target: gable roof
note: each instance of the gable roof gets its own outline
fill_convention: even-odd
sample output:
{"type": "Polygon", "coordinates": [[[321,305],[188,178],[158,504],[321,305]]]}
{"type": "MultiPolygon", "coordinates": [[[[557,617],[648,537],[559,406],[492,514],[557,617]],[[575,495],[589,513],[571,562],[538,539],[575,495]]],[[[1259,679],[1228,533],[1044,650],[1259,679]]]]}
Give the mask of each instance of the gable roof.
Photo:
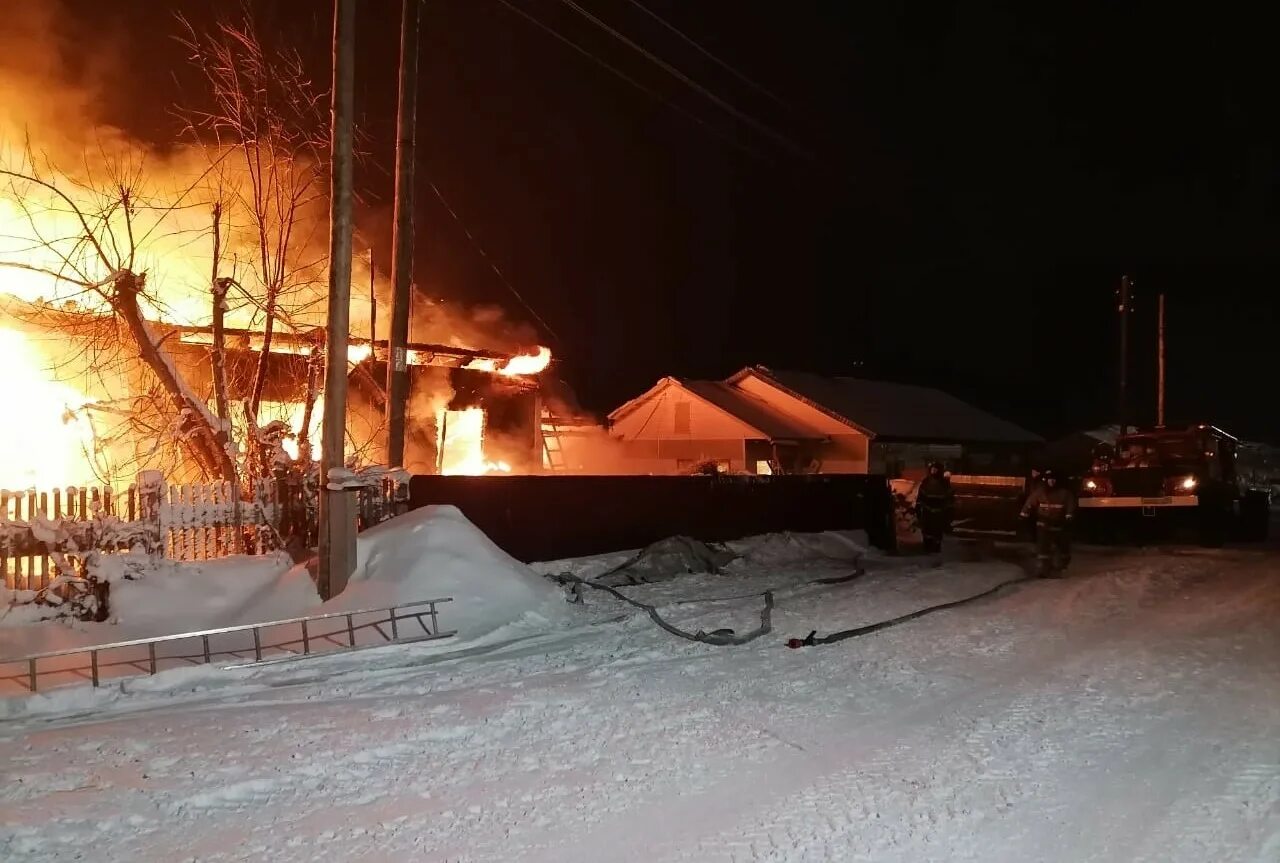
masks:
{"type": "Polygon", "coordinates": [[[757,433],[761,438],[771,440],[826,440],[826,435],[799,422],[760,399],[720,382],[666,377],[645,393],[625,403],[609,414],[610,421],[617,421],[671,387],[677,387],[716,410],[728,415],[757,433]]]}
{"type": "Polygon", "coordinates": [[[869,432],[878,438],[941,442],[1033,444],[1043,442],[1040,437],[1012,423],[990,414],[940,390],[926,387],[846,377],[828,377],[802,372],[777,371],[756,365],[742,370],[726,381],[731,386],[751,375],[858,429],[869,432]]]}
{"type": "Polygon", "coordinates": [[[824,440],[826,435],[781,412],[763,400],[721,382],[698,380],[680,380],[681,384],[688,390],[720,410],[731,415],[755,429],[771,440],[824,440]]]}

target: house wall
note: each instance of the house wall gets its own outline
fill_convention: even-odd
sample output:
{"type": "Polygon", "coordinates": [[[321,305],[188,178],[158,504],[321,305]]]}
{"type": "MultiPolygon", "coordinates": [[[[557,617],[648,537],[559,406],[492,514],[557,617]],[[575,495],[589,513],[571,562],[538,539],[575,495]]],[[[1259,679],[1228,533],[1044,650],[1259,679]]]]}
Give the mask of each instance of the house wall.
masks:
{"type": "Polygon", "coordinates": [[[687,473],[700,462],[716,461],[727,471],[740,472],[749,470],[745,452],[747,439],[759,436],[754,429],[717,409],[675,385],[669,385],[635,406],[633,410],[613,423],[609,432],[622,442],[624,455],[633,462],[637,473],[666,474],[687,473]]]}
{"type": "Polygon", "coordinates": [[[869,437],[837,419],[753,376],[747,376],[734,385],[739,389],[766,402],[830,438],[830,442],[822,447],[818,454],[822,473],[867,473],[869,469],[869,437]]]}

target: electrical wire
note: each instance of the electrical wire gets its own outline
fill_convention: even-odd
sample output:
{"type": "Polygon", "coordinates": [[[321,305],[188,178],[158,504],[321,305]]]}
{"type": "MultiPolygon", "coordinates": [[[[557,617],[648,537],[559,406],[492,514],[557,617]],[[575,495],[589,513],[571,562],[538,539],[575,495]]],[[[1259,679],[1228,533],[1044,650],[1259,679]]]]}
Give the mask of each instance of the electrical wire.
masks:
{"type": "Polygon", "coordinates": [[[626,0],[633,6],[658,23],[704,56],[730,73],[740,81],[784,108],[791,110],[791,106],[773,92],[744,74],[727,62],[718,57],[682,31],[637,0],[626,0]]]}
{"type": "Polygon", "coordinates": [[[523,296],[506,277],[496,263],[487,253],[443,195],[436,184],[428,179],[428,183],[440,202],[458,225],[472,245],[507,289],[512,293],[521,304],[556,341],[558,346],[563,348],[563,342],[548,322],[527,302],[523,296]]]}
{"type": "Polygon", "coordinates": [[[791,139],[761,121],[737,108],[666,61],[646,49],[597,17],[573,0],[560,0],[561,3],[643,56],[663,70],[714,103],[731,116],[769,138],[795,155],[811,161],[815,160],[815,155],[791,139]]]}
{"type": "Polygon", "coordinates": [[[692,112],[671,101],[656,91],[642,84],[634,78],[571,40],[537,18],[507,0],[495,0],[500,4],[562,43],[566,45],[638,90],[683,116],[703,128],[722,141],[749,155],[759,159],[764,159],[764,154],[724,132],[692,112]]]}

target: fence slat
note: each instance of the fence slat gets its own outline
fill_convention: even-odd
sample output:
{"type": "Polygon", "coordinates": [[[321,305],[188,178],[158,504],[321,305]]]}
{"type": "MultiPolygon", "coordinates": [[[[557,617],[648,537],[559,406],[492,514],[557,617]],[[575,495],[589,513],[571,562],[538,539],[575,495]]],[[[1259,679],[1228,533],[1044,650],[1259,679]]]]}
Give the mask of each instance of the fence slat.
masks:
{"type": "MultiPolygon", "coordinates": [[[[241,553],[263,555],[278,549],[281,537],[299,535],[314,541],[316,509],[302,476],[256,478],[239,488],[230,482],[167,484],[158,473],[140,474],[137,481],[120,491],[105,485],[55,487],[47,491],[0,489],[0,583],[9,589],[38,590],[48,587],[62,572],[61,560],[79,569],[85,549],[38,540],[30,525],[39,517],[66,526],[69,535],[82,541],[87,534],[78,525],[109,516],[128,528],[125,534],[109,534],[98,550],[114,553],[140,546],[177,561],[204,561],[241,553]]],[[[358,525],[362,529],[393,516],[404,487],[399,481],[383,478],[360,491],[358,525]]]]}

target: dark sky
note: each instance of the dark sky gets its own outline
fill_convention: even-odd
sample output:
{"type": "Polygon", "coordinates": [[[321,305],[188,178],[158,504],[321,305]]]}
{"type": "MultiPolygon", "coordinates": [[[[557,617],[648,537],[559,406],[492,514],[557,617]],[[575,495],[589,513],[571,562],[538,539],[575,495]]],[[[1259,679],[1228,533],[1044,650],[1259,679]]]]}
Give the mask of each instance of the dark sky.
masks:
{"type": "MultiPolygon", "coordinates": [[[[661,96],[641,93],[493,0],[427,0],[424,15],[421,73],[418,282],[433,292],[470,303],[495,302],[529,318],[426,185],[434,180],[470,230],[556,335],[545,334],[587,407],[605,412],[665,375],[721,377],[751,363],[939,385],[1048,435],[1114,420],[1117,329],[1113,292],[1123,272],[1137,280],[1131,375],[1137,417],[1148,420],[1153,409],[1156,293],[1169,297],[1169,406],[1173,420],[1213,420],[1243,435],[1280,440],[1274,389],[1277,336],[1277,61],[1264,24],[1201,9],[1181,15],[1166,4],[997,4],[792,2],[646,0],[644,4],[781,98],[781,106],[715,66],[626,0],[578,0],[585,8],[814,156],[799,157],[677,81],[555,0],[508,0],[661,96]]],[[[182,91],[170,68],[182,64],[167,6],[203,22],[231,3],[70,0],[74,33],[112,36],[127,48],[117,91],[138,95],[111,109],[130,130],[162,141],[174,135],[167,108],[182,91]]],[[[360,0],[358,94],[376,168],[361,173],[365,194],[390,205],[399,0],[360,0]]],[[[297,44],[328,79],[329,4],[254,0],[266,31],[297,44]]]]}

